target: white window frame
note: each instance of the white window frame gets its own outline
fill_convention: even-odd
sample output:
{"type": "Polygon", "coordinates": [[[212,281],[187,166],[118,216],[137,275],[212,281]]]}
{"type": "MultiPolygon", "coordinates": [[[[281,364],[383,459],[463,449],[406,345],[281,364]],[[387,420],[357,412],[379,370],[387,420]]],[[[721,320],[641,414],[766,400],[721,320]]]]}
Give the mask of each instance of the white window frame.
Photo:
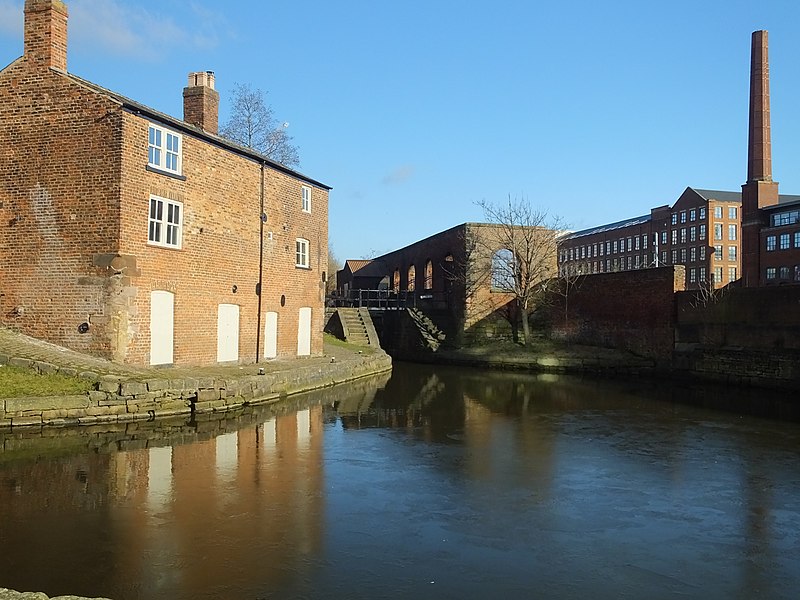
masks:
{"type": "Polygon", "coordinates": [[[183,146],[182,135],[176,132],[154,124],[150,122],[148,130],[148,166],[157,170],[177,175],[182,175],[182,154],[183,146]]]}
{"type": "Polygon", "coordinates": [[[312,213],[312,187],[303,185],[301,189],[301,210],[306,213],[312,213]]]}
{"type": "Polygon", "coordinates": [[[148,205],[148,244],[161,247],[177,249],[182,249],[183,203],[156,196],[151,194],[148,205]]]}
{"type": "Polygon", "coordinates": [[[301,268],[310,268],[310,244],[308,240],[303,238],[296,238],[296,267],[301,268]]]}

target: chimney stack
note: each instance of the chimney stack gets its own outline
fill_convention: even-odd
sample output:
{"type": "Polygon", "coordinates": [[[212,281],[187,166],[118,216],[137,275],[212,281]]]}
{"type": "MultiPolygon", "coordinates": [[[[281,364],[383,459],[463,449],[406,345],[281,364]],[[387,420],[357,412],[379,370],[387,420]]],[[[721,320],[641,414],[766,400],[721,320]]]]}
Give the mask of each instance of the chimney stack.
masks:
{"type": "Polygon", "coordinates": [[[761,271],[761,229],[764,224],[760,209],[778,204],[778,183],[772,180],[770,117],[769,94],[768,38],[767,31],[761,30],[752,33],[750,81],[748,153],[747,181],[742,187],[741,258],[741,279],[745,287],[754,287],[759,285],[763,275],[761,271]]]}
{"type": "Polygon", "coordinates": [[[188,86],[183,90],[184,104],[184,121],[197,126],[210,133],[218,134],[218,126],[219,93],[214,89],[215,77],[212,71],[190,73],[188,77],[188,86]]]}
{"type": "Polygon", "coordinates": [[[747,182],[772,181],[771,145],[769,90],[768,37],[767,31],[761,30],[752,33],[751,58],[749,113],[748,161],[748,171],[747,182]]]}
{"type": "Polygon", "coordinates": [[[66,4],[59,0],[25,0],[24,11],[24,55],[27,60],[38,67],[45,68],[53,68],[66,72],[67,68],[67,20],[68,16],[66,4]]]}

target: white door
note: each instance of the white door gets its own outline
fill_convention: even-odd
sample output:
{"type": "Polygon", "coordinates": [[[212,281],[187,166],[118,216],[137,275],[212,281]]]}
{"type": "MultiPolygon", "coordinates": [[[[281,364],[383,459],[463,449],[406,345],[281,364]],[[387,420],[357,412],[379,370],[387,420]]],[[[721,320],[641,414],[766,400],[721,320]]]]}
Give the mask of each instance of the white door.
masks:
{"type": "Polygon", "coordinates": [[[217,361],[222,362],[237,361],[239,357],[238,355],[239,341],[239,306],[231,304],[220,304],[218,307],[218,336],[217,361]]]}
{"type": "Polygon", "coordinates": [[[278,312],[266,312],[265,317],[264,348],[264,358],[275,358],[277,355],[277,334],[278,312]]]}
{"type": "Polygon", "coordinates": [[[150,349],[150,365],[173,364],[174,327],[174,294],[166,291],[155,290],[151,292],[150,331],[151,342],[150,349]]]}
{"type": "Polygon", "coordinates": [[[299,309],[298,334],[298,347],[297,352],[298,356],[303,356],[310,355],[311,351],[311,307],[303,307],[299,309]]]}

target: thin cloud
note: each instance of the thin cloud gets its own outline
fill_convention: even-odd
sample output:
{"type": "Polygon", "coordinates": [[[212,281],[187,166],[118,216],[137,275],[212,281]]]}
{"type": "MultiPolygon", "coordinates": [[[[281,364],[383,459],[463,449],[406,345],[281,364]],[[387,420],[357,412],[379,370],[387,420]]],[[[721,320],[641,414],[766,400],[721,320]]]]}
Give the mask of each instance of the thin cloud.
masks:
{"type": "Polygon", "coordinates": [[[70,37],[79,45],[95,49],[99,46],[104,51],[119,55],[153,61],[167,58],[170,49],[178,47],[183,48],[209,49],[219,45],[220,36],[215,24],[225,22],[218,15],[196,3],[189,6],[183,16],[188,20],[180,25],[169,15],[153,12],[142,7],[115,0],[74,0],[69,4],[70,16],[70,37]]]}
{"type": "Polygon", "coordinates": [[[413,177],[415,170],[413,166],[409,165],[403,165],[396,168],[385,176],[383,177],[382,182],[386,185],[398,185],[404,183],[413,177]]]}

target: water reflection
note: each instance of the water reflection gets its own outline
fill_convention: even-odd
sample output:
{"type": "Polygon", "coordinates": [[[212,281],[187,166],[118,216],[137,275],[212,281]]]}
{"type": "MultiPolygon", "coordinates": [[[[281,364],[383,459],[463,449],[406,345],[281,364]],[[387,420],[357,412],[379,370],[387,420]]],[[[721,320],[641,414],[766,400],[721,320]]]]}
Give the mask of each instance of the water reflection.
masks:
{"type": "MultiPolygon", "coordinates": [[[[303,396],[276,406],[187,420],[29,433],[0,432],[0,541],[0,587],[117,598],[401,598],[481,598],[499,593],[509,597],[790,597],[800,582],[796,551],[800,529],[799,428],[794,424],[708,410],[702,398],[693,405],[675,402],[699,391],[645,383],[601,382],[399,364],[390,380],[385,377],[303,396]]],[[[742,406],[768,400],[759,393],[738,398],[742,406]]]]}

